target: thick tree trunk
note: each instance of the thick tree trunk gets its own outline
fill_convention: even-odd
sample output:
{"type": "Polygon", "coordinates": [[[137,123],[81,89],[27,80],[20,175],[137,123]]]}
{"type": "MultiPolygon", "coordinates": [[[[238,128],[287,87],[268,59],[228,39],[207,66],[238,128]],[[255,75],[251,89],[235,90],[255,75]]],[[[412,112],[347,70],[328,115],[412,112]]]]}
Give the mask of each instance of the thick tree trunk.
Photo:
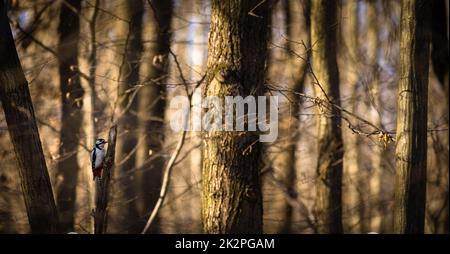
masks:
{"type": "Polygon", "coordinates": [[[80,83],[80,78],[77,72],[78,66],[78,44],[80,31],[79,18],[79,14],[81,7],[81,0],[69,0],[61,3],[60,14],[60,22],[58,28],[59,38],[58,49],[57,49],[59,65],[60,85],[61,99],[62,107],[59,154],[57,178],[61,182],[56,192],[58,210],[60,214],[61,224],[61,231],[66,232],[73,231],[76,196],[76,189],[79,167],[77,157],[80,138],[82,119],[82,99],[84,91],[80,83]]]}
{"type": "Polygon", "coordinates": [[[4,1],[0,1],[0,56],[2,56],[0,62],[0,97],[4,111],[11,139],[17,159],[23,193],[29,221],[32,233],[58,233],[58,219],[56,207],[49,178],[37,127],[32,103],[27,81],[24,75],[17,53],[9,24],[5,5],[4,1]]]}
{"type": "MultiPolygon", "coordinates": [[[[136,165],[138,169],[139,193],[137,207],[141,218],[146,218],[148,213],[154,206],[158,198],[161,185],[162,172],[164,165],[164,160],[161,153],[164,140],[164,131],[163,127],[165,108],[166,85],[169,53],[170,41],[170,31],[173,5],[171,0],[158,0],[152,1],[153,9],[149,13],[150,20],[146,23],[145,33],[148,41],[142,63],[141,72],[145,78],[144,85],[140,90],[138,94],[138,138],[139,142],[137,147],[136,158],[136,165]]],[[[154,223],[153,230],[159,227],[154,223]]],[[[146,221],[143,220],[141,230],[146,221]]]]}
{"type": "Polygon", "coordinates": [[[399,233],[424,233],[427,151],[427,95],[429,59],[431,1],[423,0],[403,0],[401,9],[400,68],[401,69],[398,93],[396,151],[396,169],[394,215],[394,232],[399,233]]]}
{"type": "MultiPolygon", "coordinates": [[[[262,233],[262,203],[260,179],[260,163],[261,145],[258,141],[257,132],[219,131],[204,132],[204,143],[202,213],[203,229],[205,233],[262,233]]],[[[209,38],[208,67],[207,85],[205,89],[205,96],[217,96],[222,99],[226,96],[235,96],[239,95],[245,97],[249,95],[257,96],[263,94],[264,71],[266,56],[267,36],[269,12],[268,6],[270,1],[262,2],[258,0],[234,0],[228,1],[212,0],[211,25],[209,38]]]]}
{"type": "MultiPolygon", "coordinates": [[[[317,168],[315,213],[318,220],[320,233],[342,233],[342,202],[341,194],[343,147],[342,142],[340,112],[334,108],[329,112],[319,110],[318,120],[317,124],[318,128],[318,136],[319,154],[317,168]]],[[[340,105],[339,80],[339,74],[337,66],[336,53],[336,33],[337,23],[336,2],[325,0],[312,1],[311,18],[311,35],[313,71],[320,84],[314,84],[315,95],[325,101],[327,96],[333,104],[340,105]]]]}
{"type": "Polygon", "coordinates": [[[116,2],[116,15],[124,20],[118,20],[115,29],[115,34],[119,45],[117,50],[118,54],[116,58],[119,67],[118,78],[119,85],[118,92],[118,123],[119,133],[117,139],[116,164],[119,180],[116,185],[120,190],[121,196],[119,201],[121,208],[116,214],[116,218],[124,228],[120,228],[120,232],[131,232],[135,233],[140,232],[133,227],[137,221],[138,217],[135,200],[136,199],[135,162],[135,150],[137,142],[137,134],[136,130],[137,122],[136,112],[137,106],[137,101],[134,95],[136,87],[139,81],[139,70],[142,47],[141,37],[142,31],[143,1],[139,0],[121,0],[116,2]]]}

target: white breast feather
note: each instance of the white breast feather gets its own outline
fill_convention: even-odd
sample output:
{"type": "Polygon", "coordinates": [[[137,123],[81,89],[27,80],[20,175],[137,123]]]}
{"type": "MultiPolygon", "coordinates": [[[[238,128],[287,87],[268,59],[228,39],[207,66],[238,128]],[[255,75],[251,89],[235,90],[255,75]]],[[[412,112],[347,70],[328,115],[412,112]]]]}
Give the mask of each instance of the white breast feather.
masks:
{"type": "Polygon", "coordinates": [[[104,159],[105,155],[105,154],[104,150],[101,150],[97,148],[94,148],[96,149],[92,151],[91,155],[90,159],[91,157],[91,162],[92,164],[93,153],[96,152],[95,168],[96,168],[100,165],[101,165],[104,159]]]}

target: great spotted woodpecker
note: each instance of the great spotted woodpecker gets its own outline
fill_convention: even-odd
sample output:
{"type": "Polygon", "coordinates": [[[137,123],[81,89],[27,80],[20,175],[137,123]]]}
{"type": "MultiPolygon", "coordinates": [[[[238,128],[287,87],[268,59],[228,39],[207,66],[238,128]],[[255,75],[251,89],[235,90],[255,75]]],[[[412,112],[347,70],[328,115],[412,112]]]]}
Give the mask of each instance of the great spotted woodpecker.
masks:
{"type": "Polygon", "coordinates": [[[90,160],[91,158],[91,165],[93,173],[93,179],[95,182],[95,180],[97,176],[100,180],[102,178],[103,164],[105,156],[104,146],[108,142],[101,138],[98,138],[95,143],[95,145],[91,153],[90,160]]]}

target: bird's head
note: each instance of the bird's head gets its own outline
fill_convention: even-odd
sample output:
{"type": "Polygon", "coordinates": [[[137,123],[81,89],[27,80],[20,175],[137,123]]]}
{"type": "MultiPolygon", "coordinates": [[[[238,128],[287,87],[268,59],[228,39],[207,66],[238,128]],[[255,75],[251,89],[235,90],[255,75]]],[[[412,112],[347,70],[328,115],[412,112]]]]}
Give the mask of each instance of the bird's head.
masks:
{"type": "Polygon", "coordinates": [[[102,138],[98,138],[95,143],[95,145],[101,149],[103,149],[105,144],[108,142],[106,140],[102,138]]]}

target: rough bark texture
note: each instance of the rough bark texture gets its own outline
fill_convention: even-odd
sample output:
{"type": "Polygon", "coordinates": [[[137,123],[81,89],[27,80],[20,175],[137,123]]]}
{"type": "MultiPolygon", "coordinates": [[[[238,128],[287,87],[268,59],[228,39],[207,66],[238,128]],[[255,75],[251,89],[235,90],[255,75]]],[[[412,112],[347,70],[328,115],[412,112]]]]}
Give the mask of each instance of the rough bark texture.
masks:
{"type": "MultiPolygon", "coordinates": [[[[262,202],[260,180],[260,162],[261,145],[258,141],[258,132],[228,132],[210,131],[203,134],[204,143],[202,213],[203,229],[205,233],[262,233],[262,202]]],[[[211,25],[209,38],[207,83],[204,95],[209,96],[216,96],[220,97],[238,95],[245,97],[250,94],[256,96],[261,95],[263,91],[264,71],[266,57],[268,10],[269,1],[263,2],[256,0],[236,0],[226,1],[212,0],[211,25]]]]}
{"type": "Polygon", "coordinates": [[[40,140],[27,80],[24,75],[17,53],[9,24],[4,1],[0,1],[0,97],[4,111],[8,128],[15,154],[17,159],[23,193],[29,221],[32,233],[58,233],[58,219],[57,212],[50,181],[40,140]]]}
{"type": "Polygon", "coordinates": [[[118,229],[122,232],[131,232],[135,233],[139,232],[134,226],[136,225],[138,216],[134,201],[136,197],[135,164],[135,148],[137,143],[136,134],[137,119],[136,115],[137,101],[134,95],[134,89],[139,81],[139,73],[140,59],[142,51],[141,33],[142,27],[143,3],[141,0],[121,0],[116,2],[116,13],[122,20],[118,20],[116,24],[115,31],[116,38],[119,40],[119,45],[117,50],[118,54],[116,58],[119,67],[118,80],[119,84],[118,93],[119,99],[118,112],[118,127],[119,131],[117,145],[116,167],[119,174],[120,179],[117,186],[122,194],[119,201],[121,208],[116,214],[116,218],[124,228],[118,229]]]}
{"type": "MultiPolygon", "coordinates": [[[[319,110],[318,120],[317,124],[318,128],[318,136],[319,154],[317,168],[315,213],[318,220],[320,233],[342,233],[342,210],[341,191],[343,150],[340,120],[340,114],[334,107],[331,112],[319,110]]],[[[339,74],[337,66],[336,53],[336,31],[337,25],[336,14],[336,2],[325,0],[312,1],[311,18],[311,32],[312,56],[313,70],[320,84],[315,84],[314,88],[316,96],[323,100],[327,100],[326,95],[332,103],[339,105],[339,74]]]]}
{"type": "Polygon", "coordinates": [[[57,51],[58,55],[59,66],[61,101],[62,106],[59,155],[57,177],[60,182],[56,191],[57,205],[60,216],[61,224],[61,229],[65,232],[73,231],[76,196],[76,189],[79,167],[77,158],[82,120],[82,99],[84,91],[80,83],[80,78],[77,71],[78,67],[78,44],[80,31],[79,16],[79,12],[81,8],[81,0],[68,0],[61,3],[58,29],[59,39],[57,51]]]}
{"type": "Polygon", "coordinates": [[[421,0],[402,0],[401,15],[400,62],[400,78],[398,91],[396,144],[396,167],[394,213],[394,232],[399,233],[424,233],[427,151],[427,97],[429,58],[431,1],[421,0]]]}
{"type": "MultiPolygon", "coordinates": [[[[161,185],[162,172],[164,165],[164,159],[161,153],[164,140],[164,134],[163,125],[165,109],[165,105],[166,87],[165,82],[167,78],[168,56],[170,44],[170,31],[173,5],[171,0],[158,0],[152,1],[153,9],[149,12],[150,19],[146,25],[146,34],[150,42],[147,43],[142,65],[142,74],[145,78],[144,83],[145,86],[140,89],[138,96],[138,137],[139,142],[137,147],[136,156],[136,165],[138,169],[138,179],[141,192],[138,195],[138,199],[137,207],[141,218],[146,218],[146,216],[152,209],[156,203],[161,185]]],[[[158,228],[155,224],[150,232],[154,232],[158,228]]],[[[142,227],[146,220],[142,220],[142,227]]]]}

